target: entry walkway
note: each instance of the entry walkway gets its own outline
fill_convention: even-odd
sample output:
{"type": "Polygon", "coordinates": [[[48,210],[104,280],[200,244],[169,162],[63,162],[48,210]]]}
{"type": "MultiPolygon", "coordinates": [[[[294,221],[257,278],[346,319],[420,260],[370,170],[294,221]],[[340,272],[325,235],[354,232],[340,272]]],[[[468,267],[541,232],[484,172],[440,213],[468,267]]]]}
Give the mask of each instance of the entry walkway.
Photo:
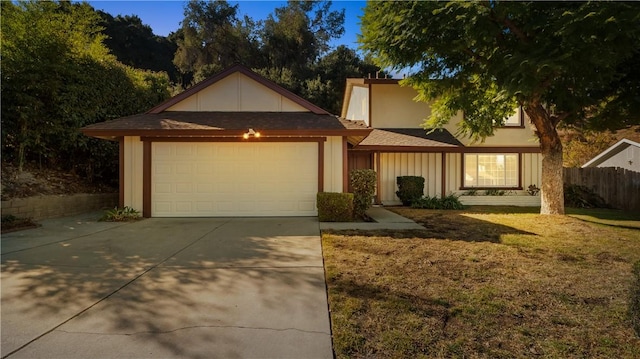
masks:
{"type": "Polygon", "coordinates": [[[336,230],[379,230],[383,229],[402,230],[421,230],[426,229],[412,220],[392,212],[381,206],[374,206],[366,212],[368,216],[372,218],[375,222],[320,222],[320,229],[323,230],[331,229],[336,230]]]}

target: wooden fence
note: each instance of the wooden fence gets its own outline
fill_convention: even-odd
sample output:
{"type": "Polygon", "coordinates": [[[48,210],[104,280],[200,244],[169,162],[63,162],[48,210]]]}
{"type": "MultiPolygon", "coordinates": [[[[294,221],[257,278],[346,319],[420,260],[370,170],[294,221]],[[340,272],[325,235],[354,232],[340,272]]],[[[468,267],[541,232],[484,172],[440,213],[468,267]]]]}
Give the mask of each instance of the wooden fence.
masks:
{"type": "Polygon", "coordinates": [[[640,172],[631,171],[621,168],[597,168],[564,168],[564,181],[565,185],[580,185],[590,189],[600,196],[611,206],[615,208],[626,210],[640,211],[640,172]]]}

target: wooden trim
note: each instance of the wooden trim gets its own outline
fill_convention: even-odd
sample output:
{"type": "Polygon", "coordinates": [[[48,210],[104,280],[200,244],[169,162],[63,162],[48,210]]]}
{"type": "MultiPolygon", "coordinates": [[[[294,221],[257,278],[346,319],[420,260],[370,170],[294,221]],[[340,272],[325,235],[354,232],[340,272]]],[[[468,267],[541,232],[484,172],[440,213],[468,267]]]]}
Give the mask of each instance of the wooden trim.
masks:
{"type": "Polygon", "coordinates": [[[246,76],[263,85],[284,97],[316,114],[330,114],[329,112],[315,105],[299,96],[250,70],[250,69],[242,65],[236,64],[212,76],[193,86],[180,94],[169,99],[147,111],[147,113],[159,113],[197,93],[234,73],[238,72],[246,76]]]}
{"type": "Polygon", "coordinates": [[[435,152],[456,153],[541,153],[540,147],[463,147],[461,146],[457,147],[453,146],[449,147],[439,146],[428,147],[390,146],[357,146],[352,149],[352,151],[368,151],[393,152],[412,153],[416,152],[431,153],[435,152]]]}
{"type": "Polygon", "coordinates": [[[151,196],[152,178],[151,180],[152,172],[152,142],[148,141],[144,141],[143,144],[143,218],[151,218],[151,196]]]}
{"type": "Polygon", "coordinates": [[[318,141],[318,188],[318,192],[324,192],[324,141],[318,141]]]}
{"type": "Polygon", "coordinates": [[[460,187],[460,190],[520,190],[524,189],[520,186],[516,187],[466,187],[462,186],[464,187],[460,187]]]}
{"type": "Polygon", "coordinates": [[[159,137],[145,136],[141,137],[141,141],[160,142],[239,142],[252,143],[295,142],[325,142],[327,137],[269,137],[251,138],[247,139],[234,137],[159,137]]]}
{"type": "Polygon", "coordinates": [[[348,191],[349,178],[348,159],[348,146],[347,137],[343,135],[342,140],[342,174],[343,180],[342,187],[343,185],[342,192],[343,193],[347,193],[348,191]]]}
{"type": "Polygon", "coordinates": [[[372,88],[371,84],[368,84],[368,100],[369,98],[368,105],[368,127],[372,128],[373,131],[372,116],[372,88]]]}
{"type": "Polygon", "coordinates": [[[380,152],[375,152],[374,157],[375,155],[376,176],[376,198],[375,200],[378,205],[382,204],[381,199],[381,174],[380,167],[381,165],[380,152]]]}
{"type": "Polygon", "coordinates": [[[442,151],[441,156],[441,198],[444,198],[446,195],[446,177],[447,179],[446,172],[447,168],[446,161],[446,153],[442,151]]]}
{"type": "Polygon", "coordinates": [[[125,142],[124,137],[118,139],[119,148],[119,196],[118,205],[120,208],[124,207],[125,197],[124,193],[125,189],[125,164],[124,166],[125,158],[125,142]]]}
{"type": "Polygon", "coordinates": [[[524,171],[523,166],[523,162],[522,153],[518,153],[518,186],[521,190],[522,189],[523,183],[523,173],[524,171]]]}

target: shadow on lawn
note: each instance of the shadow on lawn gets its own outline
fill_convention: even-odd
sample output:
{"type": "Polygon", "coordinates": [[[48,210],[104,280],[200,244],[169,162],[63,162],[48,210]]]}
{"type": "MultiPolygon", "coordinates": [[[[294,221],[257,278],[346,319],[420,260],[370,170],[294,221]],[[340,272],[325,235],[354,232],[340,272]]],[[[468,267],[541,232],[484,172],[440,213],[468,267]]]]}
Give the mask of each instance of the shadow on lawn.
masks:
{"type": "Polygon", "coordinates": [[[515,228],[486,221],[466,216],[462,213],[452,212],[443,213],[441,212],[429,211],[418,215],[408,216],[400,211],[399,214],[412,219],[425,228],[424,230],[342,230],[339,231],[333,230],[324,231],[324,233],[353,236],[386,237],[397,239],[423,238],[427,239],[442,239],[472,242],[486,242],[499,243],[503,235],[515,234],[526,235],[537,235],[534,233],[520,230],[515,228]]]}

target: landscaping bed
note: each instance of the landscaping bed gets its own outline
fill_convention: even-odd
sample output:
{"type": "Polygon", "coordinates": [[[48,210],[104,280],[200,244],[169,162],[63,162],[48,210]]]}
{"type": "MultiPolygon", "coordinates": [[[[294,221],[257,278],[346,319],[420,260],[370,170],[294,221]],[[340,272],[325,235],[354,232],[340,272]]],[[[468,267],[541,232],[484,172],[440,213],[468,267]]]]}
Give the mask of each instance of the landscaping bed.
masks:
{"type": "MultiPolygon", "coordinates": [[[[480,207],[459,211],[446,211],[398,208],[392,210],[425,226],[425,231],[355,231],[324,233],[323,241],[334,344],[337,358],[440,357],[500,358],[550,357],[555,358],[614,357],[635,357],[640,351],[640,340],[633,331],[628,311],[633,262],[640,260],[640,230],[603,225],[567,216],[541,216],[526,208],[519,209],[480,207]]],[[[612,213],[621,223],[626,219],[612,213]]]]}

